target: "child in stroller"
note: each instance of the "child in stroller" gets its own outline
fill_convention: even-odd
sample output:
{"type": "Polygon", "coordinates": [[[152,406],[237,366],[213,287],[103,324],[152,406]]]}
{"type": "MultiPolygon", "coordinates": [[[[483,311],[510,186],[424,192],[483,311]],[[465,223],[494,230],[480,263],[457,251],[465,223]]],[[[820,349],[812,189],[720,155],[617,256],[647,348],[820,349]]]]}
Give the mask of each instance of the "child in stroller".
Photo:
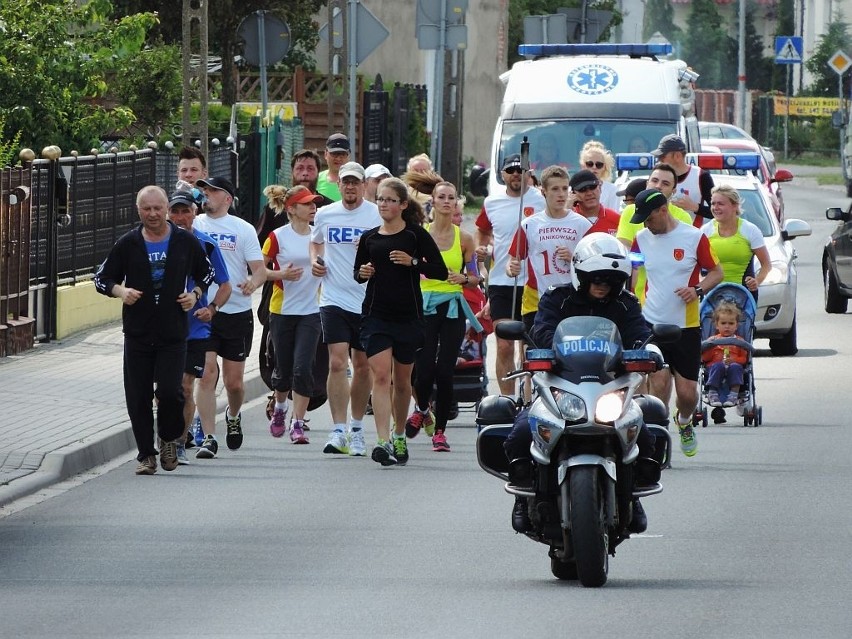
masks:
{"type": "Polygon", "coordinates": [[[759,425],[762,421],[762,408],[756,404],[752,359],[754,350],[753,344],[756,307],[752,293],[742,286],[732,283],[722,283],[709,292],[702,302],[700,309],[700,319],[702,342],[702,365],[699,377],[699,404],[696,414],[696,420],[700,419],[703,427],[708,425],[708,410],[705,404],[711,406],[714,423],[726,422],[725,407],[736,407],[737,413],[742,416],[744,425],[759,425]]]}

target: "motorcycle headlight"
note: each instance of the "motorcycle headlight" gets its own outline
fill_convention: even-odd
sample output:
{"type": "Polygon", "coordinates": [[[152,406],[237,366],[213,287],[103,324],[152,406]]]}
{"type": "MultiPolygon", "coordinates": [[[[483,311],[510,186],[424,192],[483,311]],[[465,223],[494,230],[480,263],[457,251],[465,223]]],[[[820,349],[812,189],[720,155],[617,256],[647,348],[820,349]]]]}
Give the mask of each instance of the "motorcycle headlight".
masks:
{"type": "Polygon", "coordinates": [[[624,391],[618,391],[602,395],[598,400],[595,409],[595,421],[599,423],[613,423],[621,416],[624,406],[624,391]]]}
{"type": "Polygon", "coordinates": [[[787,262],[773,261],[772,263],[772,267],[769,273],[762,283],[764,285],[770,285],[783,284],[787,282],[789,278],[789,270],[787,262]]]}
{"type": "Polygon", "coordinates": [[[563,418],[568,421],[578,421],[584,419],[586,414],[586,407],[584,401],[579,397],[561,389],[551,387],[550,390],[556,404],[563,418]]]}

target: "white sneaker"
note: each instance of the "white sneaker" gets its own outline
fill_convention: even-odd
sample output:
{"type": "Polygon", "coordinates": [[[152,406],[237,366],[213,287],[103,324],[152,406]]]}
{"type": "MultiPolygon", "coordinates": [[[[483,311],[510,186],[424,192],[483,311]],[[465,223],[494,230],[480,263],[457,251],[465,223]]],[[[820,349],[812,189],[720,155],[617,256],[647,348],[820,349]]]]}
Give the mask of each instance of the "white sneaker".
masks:
{"type": "Polygon", "coordinates": [[[363,428],[350,431],[349,438],[349,456],[366,456],[366,446],[364,436],[363,428]]]}
{"type": "Polygon", "coordinates": [[[330,454],[347,454],[349,450],[346,433],[339,430],[335,430],[330,433],[328,441],[323,450],[323,453],[330,454]]]}

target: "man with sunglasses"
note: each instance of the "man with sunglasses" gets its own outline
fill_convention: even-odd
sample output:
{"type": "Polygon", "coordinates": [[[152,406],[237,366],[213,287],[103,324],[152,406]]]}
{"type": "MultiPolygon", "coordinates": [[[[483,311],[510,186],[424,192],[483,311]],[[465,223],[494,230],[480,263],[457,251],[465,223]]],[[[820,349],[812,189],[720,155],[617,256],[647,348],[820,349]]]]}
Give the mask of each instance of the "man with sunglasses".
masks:
{"type": "Polygon", "coordinates": [[[710,202],[714,185],[712,175],[699,167],[687,164],[685,158],[687,151],[686,145],[681,137],[675,134],[670,134],[661,139],[656,150],[651,151],[659,163],[665,163],[673,167],[676,173],[676,185],[673,193],[669,198],[670,203],[675,205],[688,212],[693,221],[693,225],[700,228],[707,219],[712,219],[712,213],[710,209],[710,202]]]}
{"type": "MultiPolygon", "coordinates": [[[[501,177],[506,186],[505,192],[498,192],[488,196],[476,221],[477,231],[476,239],[478,247],[476,251],[479,259],[485,259],[490,248],[493,260],[488,279],[488,305],[490,317],[495,324],[510,319],[521,319],[521,304],[524,286],[527,280],[525,268],[514,278],[507,273],[511,243],[519,228],[521,198],[523,193],[523,218],[545,209],[546,205],[544,198],[538,189],[528,187],[520,155],[515,154],[507,156],[503,163],[501,177]]],[[[501,394],[515,395],[515,380],[503,381],[506,374],[515,368],[515,341],[497,338],[496,374],[501,394]]]]}
{"type": "Polygon", "coordinates": [[[601,203],[601,182],[592,171],[584,169],[574,173],[569,182],[569,186],[576,197],[574,206],[574,210],[587,218],[592,225],[587,233],[602,232],[615,236],[621,216],[614,210],[606,207],[601,203]]]}

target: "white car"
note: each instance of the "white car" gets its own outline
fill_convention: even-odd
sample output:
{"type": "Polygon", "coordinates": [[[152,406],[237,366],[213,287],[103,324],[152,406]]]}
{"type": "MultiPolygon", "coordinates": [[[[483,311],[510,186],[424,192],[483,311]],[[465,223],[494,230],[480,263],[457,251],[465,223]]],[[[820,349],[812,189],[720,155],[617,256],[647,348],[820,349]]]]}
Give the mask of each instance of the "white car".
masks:
{"type": "MultiPolygon", "coordinates": [[[[812,231],[810,225],[804,220],[789,218],[780,226],[773,212],[772,204],[765,187],[753,175],[741,176],[713,174],[715,185],[726,184],[735,187],[742,197],[742,217],[761,228],[772,264],[772,270],[759,287],[756,323],[756,338],[769,338],[770,351],[777,356],[788,356],[797,354],[796,298],[797,294],[797,254],[790,241],[796,237],[809,236],[812,231]]],[[[755,257],[755,272],[760,268],[755,257]]]]}

